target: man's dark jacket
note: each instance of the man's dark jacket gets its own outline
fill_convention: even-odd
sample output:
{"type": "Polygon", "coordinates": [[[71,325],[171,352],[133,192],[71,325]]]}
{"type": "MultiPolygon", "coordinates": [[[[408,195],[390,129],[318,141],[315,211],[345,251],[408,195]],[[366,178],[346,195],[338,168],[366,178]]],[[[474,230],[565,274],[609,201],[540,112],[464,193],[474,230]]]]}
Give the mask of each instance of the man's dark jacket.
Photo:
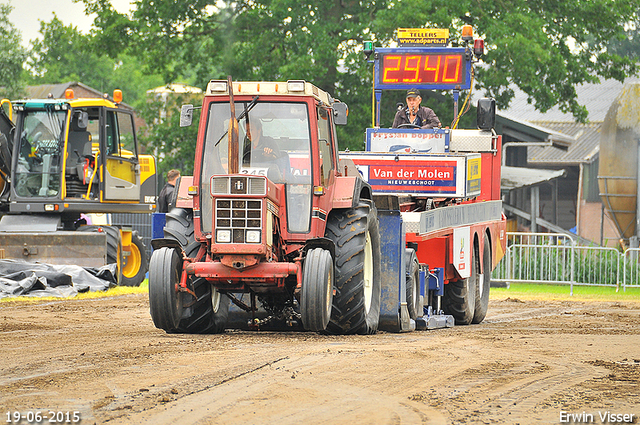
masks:
{"type": "MultiPolygon", "coordinates": [[[[426,129],[440,127],[441,125],[440,121],[435,113],[432,109],[422,106],[417,110],[417,121],[415,124],[421,127],[426,129]]],[[[402,124],[411,124],[409,117],[409,111],[407,107],[397,112],[393,123],[392,128],[396,128],[402,124]]]]}

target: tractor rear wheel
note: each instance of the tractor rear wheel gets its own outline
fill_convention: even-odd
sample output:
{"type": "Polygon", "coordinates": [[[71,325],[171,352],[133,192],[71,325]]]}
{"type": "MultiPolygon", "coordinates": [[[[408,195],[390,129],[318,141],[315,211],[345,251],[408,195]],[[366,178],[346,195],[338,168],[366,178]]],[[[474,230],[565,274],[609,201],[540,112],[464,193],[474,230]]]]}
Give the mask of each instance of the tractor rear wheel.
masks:
{"type": "Polygon", "coordinates": [[[180,322],[183,310],[183,302],[182,294],[177,290],[182,272],[182,260],[176,249],[164,247],[154,251],[150,263],[149,286],[149,294],[150,312],[155,326],[168,332],[174,332],[177,328],[180,322]]]}
{"type": "Polygon", "coordinates": [[[334,277],[333,262],[329,251],[320,248],[316,248],[307,252],[306,259],[304,265],[302,286],[301,291],[301,306],[300,304],[303,325],[306,330],[318,332],[325,330],[330,319],[333,296],[334,277]]]}
{"type": "Polygon", "coordinates": [[[475,301],[475,310],[472,323],[477,324],[481,323],[486,316],[488,309],[489,297],[491,281],[492,254],[491,247],[488,236],[485,233],[484,240],[482,270],[483,273],[478,275],[478,279],[477,280],[478,284],[475,301]]]}
{"type": "Polygon", "coordinates": [[[471,259],[471,275],[467,278],[448,282],[444,287],[444,294],[442,298],[442,306],[444,313],[454,316],[456,325],[466,325],[471,324],[474,316],[477,285],[477,270],[475,249],[474,254],[471,259]]]}
{"type": "MultiPolygon", "coordinates": [[[[187,280],[187,286],[196,294],[196,298],[186,292],[182,294],[184,300],[185,310],[182,315],[182,319],[174,332],[189,333],[220,333],[224,331],[227,320],[230,301],[229,297],[221,293],[203,278],[197,278],[190,275],[187,280]]],[[[164,228],[164,234],[165,238],[177,240],[181,245],[187,257],[196,258],[202,244],[195,240],[192,210],[187,209],[175,208],[166,215],[166,224],[164,228]]]]}
{"type": "Polygon", "coordinates": [[[381,285],[380,256],[380,240],[376,206],[370,201],[363,199],[355,209],[332,211],[327,221],[325,236],[335,243],[335,291],[330,321],[327,326],[327,332],[334,334],[371,334],[377,331],[380,313],[381,285]]]}
{"type": "Polygon", "coordinates": [[[133,231],[131,237],[131,250],[129,255],[124,257],[122,272],[123,277],[121,285],[125,286],[139,286],[144,280],[148,267],[148,258],[145,246],[142,239],[137,231],[133,231]]]}
{"type": "Polygon", "coordinates": [[[421,305],[419,271],[419,265],[416,254],[414,249],[405,249],[406,271],[406,298],[407,306],[410,318],[415,320],[418,317],[423,316],[423,306],[421,305]]]}

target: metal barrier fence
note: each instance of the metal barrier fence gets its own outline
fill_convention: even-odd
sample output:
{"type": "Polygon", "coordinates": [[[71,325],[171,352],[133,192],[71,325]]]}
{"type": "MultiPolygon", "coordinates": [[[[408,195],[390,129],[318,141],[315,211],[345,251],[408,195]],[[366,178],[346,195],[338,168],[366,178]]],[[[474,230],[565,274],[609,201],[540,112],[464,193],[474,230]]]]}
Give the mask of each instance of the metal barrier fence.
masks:
{"type": "Polygon", "coordinates": [[[505,255],[492,274],[492,280],[506,282],[569,284],[573,295],[573,285],[588,286],[608,286],[617,288],[640,287],[640,268],[638,248],[628,249],[623,253],[614,248],[593,246],[580,246],[572,236],[564,234],[507,232],[507,247],[505,255]]]}

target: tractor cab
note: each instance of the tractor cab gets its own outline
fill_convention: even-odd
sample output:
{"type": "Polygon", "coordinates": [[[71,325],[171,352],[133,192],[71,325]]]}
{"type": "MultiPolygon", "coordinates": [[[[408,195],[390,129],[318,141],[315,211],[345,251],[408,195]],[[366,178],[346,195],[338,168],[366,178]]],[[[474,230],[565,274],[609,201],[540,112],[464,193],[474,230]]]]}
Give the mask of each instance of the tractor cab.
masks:
{"type": "MultiPolygon", "coordinates": [[[[260,225],[259,220],[244,220],[257,211],[236,211],[242,203],[232,203],[228,195],[259,195],[266,191],[265,179],[278,187],[276,191],[282,195],[284,203],[274,198],[282,218],[283,231],[302,241],[311,233],[324,233],[312,217],[317,208],[325,211],[330,207],[320,195],[332,190],[337,170],[337,145],[333,123],[346,119],[346,108],[337,116],[334,100],[326,93],[303,81],[293,81],[276,83],[266,82],[255,83],[249,82],[233,83],[234,107],[237,114],[237,125],[231,112],[228,82],[213,80],[209,84],[203,110],[207,129],[201,134],[196,155],[202,165],[196,164],[194,184],[200,184],[201,190],[198,201],[201,214],[201,229],[204,234],[216,233],[215,240],[222,243],[245,241],[245,234],[252,235],[251,224],[260,225]],[[230,130],[237,130],[237,142],[231,141],[230,130]],[[242,215],[243,220],[232,220],[236,215],[242,215]],[[233,143],[237,143],[237,154],[233,153],[233,143]]],[[[251,203],[247,202],[242,208],[249,208],[251,203]]],[[[263,208],[256,204],[255,209],[263,208]]]]}

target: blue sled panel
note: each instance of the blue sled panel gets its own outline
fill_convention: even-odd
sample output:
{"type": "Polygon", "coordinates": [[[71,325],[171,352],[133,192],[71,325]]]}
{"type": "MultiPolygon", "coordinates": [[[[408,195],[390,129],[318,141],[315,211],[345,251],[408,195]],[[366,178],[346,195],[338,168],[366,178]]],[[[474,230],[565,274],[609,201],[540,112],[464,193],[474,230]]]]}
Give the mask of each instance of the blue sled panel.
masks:
{"type": "Polygon", "coordinates": [[[381,282],[382,286],[379,329],[391,332],[398,332],[409,330],[409,319],[406,305],[405,250],[405,238],[404,225],[399,211],[393,210],[378,210],[379,225],[381,242],[381,282]]]}
{"type": "Polygon", "coordinates": [[[166,213],[152,213],[152,239],[164,238],[164,234],[163,230],[165,226],[166,222],[166,213]]]}

